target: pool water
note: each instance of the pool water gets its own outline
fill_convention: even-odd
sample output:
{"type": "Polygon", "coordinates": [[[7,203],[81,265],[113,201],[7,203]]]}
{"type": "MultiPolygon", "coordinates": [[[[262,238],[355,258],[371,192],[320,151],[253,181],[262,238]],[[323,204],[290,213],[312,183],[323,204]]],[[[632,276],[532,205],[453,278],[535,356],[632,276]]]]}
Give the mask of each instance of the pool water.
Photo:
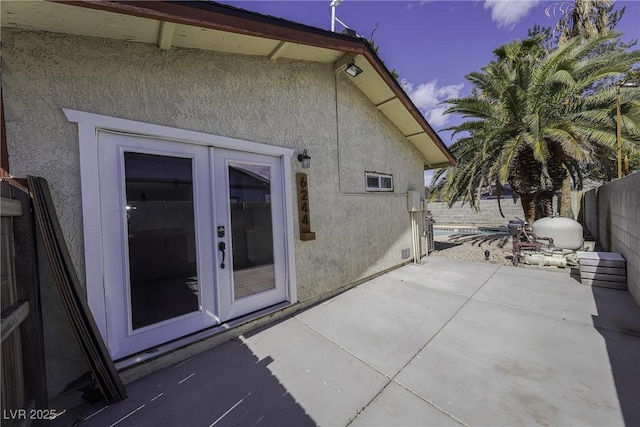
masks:
{"type": "Polygon", "coordinates": [[[509,234],[507,228],[475,228],[471,227],[449,228],[434,228],[434,236],[438,236],[459,235],[463,234],[474,235],[500,235],[504,234],[505,235],[509,234]]]}

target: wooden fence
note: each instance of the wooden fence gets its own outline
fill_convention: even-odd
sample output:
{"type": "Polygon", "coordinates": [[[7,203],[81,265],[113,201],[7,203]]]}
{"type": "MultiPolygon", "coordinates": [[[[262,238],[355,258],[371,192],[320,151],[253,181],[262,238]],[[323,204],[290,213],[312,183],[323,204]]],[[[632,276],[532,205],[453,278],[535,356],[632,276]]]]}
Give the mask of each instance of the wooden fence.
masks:
{"type": "Polygon", "coordinates": [[[47,421],[41,414],[46,414],[47,403],[47,392],[38,281],[35,231],[29,195],[23,187],[2,180],[0,205],[1,223],[0,270],[1,340],[2,374],[1,391],[2,425],[44,425],[47,421]]]}

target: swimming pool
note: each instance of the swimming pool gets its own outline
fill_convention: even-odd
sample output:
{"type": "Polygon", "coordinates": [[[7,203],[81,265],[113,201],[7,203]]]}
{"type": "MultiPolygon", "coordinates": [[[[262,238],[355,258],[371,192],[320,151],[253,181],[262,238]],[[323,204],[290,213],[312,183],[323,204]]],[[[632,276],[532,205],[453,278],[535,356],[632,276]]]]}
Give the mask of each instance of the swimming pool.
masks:
{"type": "Polygon", "coordinates": [[[493,234],[505,235],[509,234],[507,227],[477,227],[461,226],[459,227],[434,227],[434,236],[438,236],[459,235],[463,234],[476,235],[495,235],[493,234]]]}

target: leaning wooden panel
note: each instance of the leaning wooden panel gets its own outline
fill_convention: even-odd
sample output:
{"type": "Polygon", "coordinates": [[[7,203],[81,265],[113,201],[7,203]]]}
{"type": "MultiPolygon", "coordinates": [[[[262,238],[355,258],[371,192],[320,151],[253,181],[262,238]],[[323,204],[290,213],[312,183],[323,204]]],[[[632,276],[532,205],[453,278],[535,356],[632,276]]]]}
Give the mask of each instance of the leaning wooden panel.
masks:
{"type": "Polygon", "coordinates": [[[100,390],[107,402],[116,402],[126,398],[126,391],[124,387],[98,330],[82,291],[66,245],[55,209],[52,201],[47,182],[44,178],[28,176],[28,186],[31,194],[37,224],[40,231],[52,272],[74,331],[100,390]]]}

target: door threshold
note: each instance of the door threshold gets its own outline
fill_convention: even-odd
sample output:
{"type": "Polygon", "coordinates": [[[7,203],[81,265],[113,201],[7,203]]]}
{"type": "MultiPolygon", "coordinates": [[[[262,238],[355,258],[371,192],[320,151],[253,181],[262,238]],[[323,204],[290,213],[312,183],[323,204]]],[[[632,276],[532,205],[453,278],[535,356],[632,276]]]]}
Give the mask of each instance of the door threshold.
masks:
{"type": "MultiPolygon", "coordinates": [[[[138,366],[157,358],[169,355],[182,349],[188,353],[187,358],[191,356],[242,334],[255,327],[259,327],[274,320],[274,314],[293,305],[286,301],[212,327],[194,333],[115,361],[116,368],[122,377],[124,371],[134,370],[138,366]],[[222,339],[204,345],[203,349],[186,349],[195,343],[211,339],[218,336],[222,339]],[[245,328],[238,328],[241,326],[248,326],[245,328]],[[231,333],[222,335],[226,332],[231,333]]],[[[186,358],[181,355],[161,366],[168,366],[186,358]]],[[[146,374],[140,375],[133,375],[133,379],[127,380],[128,374],[123,379],[124,383],[128,383],[146,374]]]]}

